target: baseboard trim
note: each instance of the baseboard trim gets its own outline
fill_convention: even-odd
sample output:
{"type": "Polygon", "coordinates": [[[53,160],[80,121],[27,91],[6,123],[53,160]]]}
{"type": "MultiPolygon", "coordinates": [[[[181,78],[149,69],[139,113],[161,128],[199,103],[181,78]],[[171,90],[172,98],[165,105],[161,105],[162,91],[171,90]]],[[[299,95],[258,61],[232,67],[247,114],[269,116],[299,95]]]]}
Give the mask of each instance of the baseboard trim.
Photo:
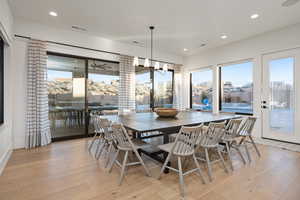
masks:
{"type": "Polygon", "coordinates": [[[9,147],[5,154],[1,157],[3,158],[0,158],[0,177],[2,173],[3,172],[6,165],[8,161],[11,156],[13,150],[9,147]]]}

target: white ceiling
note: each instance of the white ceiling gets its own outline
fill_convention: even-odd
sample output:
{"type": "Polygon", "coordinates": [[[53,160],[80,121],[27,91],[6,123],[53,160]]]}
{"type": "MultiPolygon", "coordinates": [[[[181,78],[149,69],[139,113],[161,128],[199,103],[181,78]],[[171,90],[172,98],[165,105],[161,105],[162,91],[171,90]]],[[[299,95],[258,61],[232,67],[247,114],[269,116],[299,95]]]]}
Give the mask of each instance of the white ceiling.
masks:
{"type": "Polygon", "coordinates": [[[191,54],[203,49],[215,47],[277,29],[300,22],[300,3],[290,7],[282,7],[281,4],[284,0],[10,0],[10,4],[15,16],[57,27],[69,29],[74,25],[86,28],[89,34],[96,35],[118,41],[130,43],[134,45],[132,41],[137,41],[143,46],[150,47],[150,33],[148,29],[149,24],[156,27],[154,35],[155,39],[155,48],[180,55],[191,54]],[[52,17],[48,15],[49,11],[56,11],[59,17],[52,17]],[[250,15],[257,13],[261,16],[255,20],[250,19],[250,15]],[[226,40],[219,39],[222,34],[229,35],[226,40]],[[189,52],[183,52],[183,48],[189,49],[189,52]],[[200,47],[203,43],[208,44],[204,47],[200,47]]]}

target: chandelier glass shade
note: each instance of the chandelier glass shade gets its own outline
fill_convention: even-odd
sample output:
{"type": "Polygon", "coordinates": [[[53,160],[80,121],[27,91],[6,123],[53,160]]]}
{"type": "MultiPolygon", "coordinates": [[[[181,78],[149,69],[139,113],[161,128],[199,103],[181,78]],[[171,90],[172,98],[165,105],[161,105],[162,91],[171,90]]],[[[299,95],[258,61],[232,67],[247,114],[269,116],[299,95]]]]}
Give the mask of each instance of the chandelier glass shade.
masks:
{"type": "MultiPolygon", "coordinates": [[[[155,71],[156,70],[160,70],[160,64],[157,60],[154,65],[154,66],[153,65],[153,60],[154,62],[153,57],[153,31],[155,27],[154,26],[150,26],[149,28],[151,33],[151,58],[149,59],[150,58],[145,58],[144,67],[148,67],[154,67],[155,71]]],[[[134,67],[139,66],[139,57],[134,57],[133,64],[134,67]]],[[[167,71],[168,70],[168,66],[169,65],[165,64],[163,66],[163,71],[167,71]]]]}

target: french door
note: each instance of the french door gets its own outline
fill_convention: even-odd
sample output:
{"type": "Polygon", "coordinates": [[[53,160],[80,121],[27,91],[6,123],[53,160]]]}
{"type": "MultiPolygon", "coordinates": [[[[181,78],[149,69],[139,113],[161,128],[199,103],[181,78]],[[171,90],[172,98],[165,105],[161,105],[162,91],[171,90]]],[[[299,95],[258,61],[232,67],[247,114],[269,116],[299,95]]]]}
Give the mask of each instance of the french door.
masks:
{"type": "Polygon", "coordinates": [[[300,85],[299,75],[300,71],[300,49],[295,49],[269,54],[263,56],[263,67],[262,90],[262,100],[261,104],[262,110],[262,121],[263,137],[266,138],[289,142],[296,143],[300,143],[300,119],[299,115],[300,85]]]}

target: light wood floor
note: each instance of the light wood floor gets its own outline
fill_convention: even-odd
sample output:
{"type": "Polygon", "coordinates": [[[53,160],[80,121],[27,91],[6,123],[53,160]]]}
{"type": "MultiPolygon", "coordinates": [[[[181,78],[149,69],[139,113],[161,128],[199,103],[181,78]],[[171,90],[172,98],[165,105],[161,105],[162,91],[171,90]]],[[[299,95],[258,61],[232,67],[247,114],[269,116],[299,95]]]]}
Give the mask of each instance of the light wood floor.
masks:
{"type": "MultiPolygon", "coordinates": [[[[2,176],[0,176],[0,200],[41,200],[87,200],[96,200],[100,199],[107,200],[119,199],[126,200],[132,199],[149,200],[171,200],[180,199],[179,191],[178,178],[177,174],[172,172],[168,174],[164,174],[160,180],[144,176],[144,172],[140,166],[134,167],[129,169],[126,175],[122,186],[118,186],[119,169],[115,167],[110,175],[103,166],[104,160],[96,161],[87,151],[87,139],[77,140],[55,143],[43,148],[29,151],[23,150],[14,151],[2,176]]],[[[205,185],[202,184],[199,177],[195,174],[187,175],[185,178],[187,196],[186,199],[191,200],[288,200],[300,200],[300,153],[283,150],[272,147],[259,145],[263,157],[258,158],[253,150],[251,151],[253,162],[245,166],[236,155],[234,162],[235,171],[227,175],[217,162],[213,168],[214,176],[214,181],[205,185]]],[[[144,157],[154,177],[157,177],[160,167],[158,164],[144,157]]]]}

